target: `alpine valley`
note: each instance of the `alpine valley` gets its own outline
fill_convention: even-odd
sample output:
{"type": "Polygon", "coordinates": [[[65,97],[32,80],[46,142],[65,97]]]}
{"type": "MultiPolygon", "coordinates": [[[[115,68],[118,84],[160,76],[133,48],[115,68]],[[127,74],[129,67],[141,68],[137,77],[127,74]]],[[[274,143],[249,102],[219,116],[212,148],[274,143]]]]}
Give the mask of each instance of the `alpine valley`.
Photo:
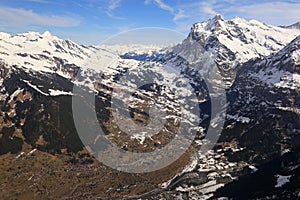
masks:
{"type": "MultiPolygon", "coordinates": [[[[300,199],[300,34],[299,23],[290,26],[280,27],[273,26],[254,20],[249,21],[236,17],[227,21],[218,15],[205,22],[192,24],[190,33],[181,43],[167,47],[139,44],[86,46],[77,44],[69,40],[63,40],[46,32],[42,34],[34,32],[14,35],[0,32],[0,199],[181,199],[300,199]],[[190,127],[196,134],[193,142],[185,153],[173,163],[157,171],[145,173],[127,173],[110,168],[97,160],[97,147],[106,144],[98,144],[100,138],[96,136],[84,142],[79,135],[73,119],[72,98],[77,95],[72,89],[78,86],[88,93],[95,93],[95,107],[98,121],[105,133],[105,137],[121,149],[132,152],[149,152],[168,145],[175,137],[180,125],[190,127]],[[125,73],[140,80],[155,73],[155,83],[138,87],[131,96],[121,99],[127,102],[131,118],[122,120],[117,123],[112,112],[112,106],[117,107],[121,116],[124,110],[118,103],[112,102],[113,92],[116,87],[129,92],[138,84],[130,78],[129,84],[121,85],[119,83],[125,73]],[[143,127],[151,123],[149,107],[154,104],[166,112],[164,127],[157,135],[148,135],[143,132],[129,135],[120,127],[127,127],[131,120],[136,125],[143,127]],[[190,94],[183,79],[188,81],[197,97],[197,104],[200,110],[199,116],[194,116],[193,108],[187,106],[179,107],[182,102],[178,95],[189,98],[190,94]],[[209,138],[209,127],[216,127],[222,124],[222,130],[215,144],[208,148],[212,142],[209,138]],[[226,104],[220,103],[222,114],[214,113],[213,104],[224,93],[226,104]],[[171,81],[175,83],[168,87],[163,87],[171,81]],[[180,94],[174,95],[174,90],[178,90],[180,94]],[[213,88],[213,94],[209,88],[213,88]]],[[[82,109],[91,106],[83,99],[82,109]]]]}

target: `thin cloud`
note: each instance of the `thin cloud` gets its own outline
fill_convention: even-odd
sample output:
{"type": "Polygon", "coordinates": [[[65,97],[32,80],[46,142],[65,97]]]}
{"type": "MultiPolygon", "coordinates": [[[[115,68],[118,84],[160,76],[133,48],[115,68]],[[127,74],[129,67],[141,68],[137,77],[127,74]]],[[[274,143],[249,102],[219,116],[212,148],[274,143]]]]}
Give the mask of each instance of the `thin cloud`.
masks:
{"type": "Polygon", "coordinates": [[[173,21],[177,21],[186,17],[184,10],[180,9],[178,11],[174,16],[173,21]]]}
{"type": "MultiPolygon", "coordinates": [[[[173,22],[177,25],[176,29],[179,31],[185,31],[189,30],[192,24],[201,20],[207,19],[207,18],[217,14],[219,13],[214,9],[214,6],[217,2],[214,0],[207,1],[203,2],[204,1],[192,2],[186,2],[180,3],[173,7],[172,7],[161,0],[145,0],[144,3],[146,5],[150,5],[148,4],[153,3],[161,9],[169,11],[173,16],[173,22]]],[[[226,1],[234,1],[232,0],[223,0],[226,1]]]]}
{"type": "Polygon", "coordinates": [[[42,3],[51,3],[49,1],[45,0],[26,0],[29,2],[42,3]]]}
{"type": "Polygon", "coordinates": [[[121,17],[115,16],[115,10],[119,7],[121,6],[121,0],[110,0],[108,3],[107,8],[105,8],[106,10],[105,12],[107,16],[113,19],[122,20],[125,18],[121,17]]]}
{"type": "Polygon", "coordinates": [[[274,25],[287,25],[291,24],[300,20],[299,12],[300,8],[300,1],[299,3],[277,2],[270,2],[266,3],[260,3],[249,5],[242,6],[238,7],[232,7],[224,10],[226,14],[233,13],[238,16],[241,16],[248,19],[256,19],[274,25]]]}
{"type": "Polygon", "coordinates": [[[217,14],[217,11],[215,11],[213,6],[214,1],[210,1],[209,3],[203,2],[182,3],[176,6],[176,10],[178,10],[178,12],[174,15],[173,20],[173,21],[176,25],[176,30],[184,32],[188,31],[193,23],[206,20],[216,14],[217,14]]]}
{"type": "Polygon", "coordinates": [[[154,0],[155,4],[162,9],[169,11],[172,13],[174,12],[174,9],[170,6],[165,3],[161,0],[154,0]]]}
{"type": "Polygon", "coordinates": [[[81,24],[82,18],[77,16],[76,17],[72,16],[66,16],[50,15],[38,14],[31,10],[26,10],[21,8],[1,7],[0,5],[0,21],[2,25],[13,26],[21,26],[40,25],[44,26],[61,27],[73,27],[78,26],[81,24]]]}
{"type": "Polygon", "coordinates": [[[206,2],[203,2],[201,8],[202,6],[201,11],[204,13],[210,15],[214,15],[219,14],[214,10],[213,6],[214,5],[206,2]]]}
{"type": "Polygon", "coordinates": [[[109,1],[108,10],[112,11],[119,7],[121,2],[121,0],[111,0],[109,1]]]}
{"type": "Polygon", "coordinates": [[[153,1],[151,0],[145,0],[144,3],[144,4],[148,5],[153,1]]]}

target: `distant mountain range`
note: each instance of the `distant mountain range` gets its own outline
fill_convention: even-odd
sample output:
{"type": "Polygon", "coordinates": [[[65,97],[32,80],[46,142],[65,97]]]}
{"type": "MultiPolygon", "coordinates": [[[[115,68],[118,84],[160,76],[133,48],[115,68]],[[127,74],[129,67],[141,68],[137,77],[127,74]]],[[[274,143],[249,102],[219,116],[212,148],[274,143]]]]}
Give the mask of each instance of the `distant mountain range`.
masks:
{"type": "Polygon", "coordinates": [[[300,22],[298,22],[291,25],[287,26],[280,26],[284,28],[295,29],[300,29],[300,22]]]}
{"type": "MultiPolygon", "coordinates": [[[[223,197],[238,199],[300,199],[300,158],[299,154],[300,142],[300,23],[284,27],[276,27],[254,20],[249,21],[237,17],[227,21],[218,15],[207,21],[193,24],[187,38],[177,45],[168,48],[150,45],[83,46],[68,40],[63,40],[46,32],[42,34],[33,32],[14,35],[0,32],[0,161],[5,164],[1,169],[6,172],[1,179],[6,180],[18,180],[12,184],[0,180],[0,198],[20,197],[26,189],[29,196],[60,198],[93,198],[103,196],[110,198],[117,197],[123,199],[212,199],[223,197]],[[175,79],[174,88],[179,88],[183,95],[188,95],[186,87],[181,85],[181,78],[187,78],[197,95],[201,112],[200,129],[191,148],[195,153],[188,153],[173,165],[154,174],[148,174],[143,177],[137,174],[128,174],[112,170],[99,163],[86,152],[88,148],[96,158],[98,137],[90,138],[89,146],[85,149],[74,125],[72,111],[72,98],[74,85],[96,93],[97,117],[108,138],[119,147],[128,151],[150,151],[167,144],[175,134],[178,120],[185,124],[195,124],[189,108],[178,109],[177,104],[181,102],[170,94],[162,101],[157,96],[168,92],[162,87],[171,78],[175,79]],[[167,127],[156,137],[139,134],[128,137],[114,124],[110,107],[113,89],[125,72],[135,77],[149,76],[149,71],[156,72],[158,85],[141,87],[136,94],[129,98],[131,116],[135,123],[144,125],[148,123],[149,117],[143,102],[148,101],[166,108],[169,115],[165,117],[167,127]],[[202,77],[208,77],[209,82],[223,89],[227,98],[227,109],[224,128],[216,145],[206,154],[200,153],[201,146],[206,145],[205,136],[210,120],[215,122],[219,119],[213,115],[210,107],[212,98],[202,77]],[[179,115],[180,111],[188,115],[186,119],[179,115]],[[17,166],[24,166],[24,170],[18,169],[17,166]],[[76,182],[77,187],[73,188],[72,182],[76,182]],[[96,83],[94,77],[101,77],[96,83]],[[31,168],[32,162],[37,164],[31,168]]],[[[130,124],[125,120],[122,125],[130,124]]],[[[130,90],[129,86],[124,90],[130,90]]]]}

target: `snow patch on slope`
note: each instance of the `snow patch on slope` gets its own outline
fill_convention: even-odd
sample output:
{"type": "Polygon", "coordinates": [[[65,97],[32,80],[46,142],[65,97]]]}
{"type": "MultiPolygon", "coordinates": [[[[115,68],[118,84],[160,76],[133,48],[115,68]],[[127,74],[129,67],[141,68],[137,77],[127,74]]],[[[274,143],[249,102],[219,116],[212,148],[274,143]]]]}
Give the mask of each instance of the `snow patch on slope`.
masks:
{"type": "Polygon", "coordinates": [[[67,92],[59,90],[57,90],[49,89],[50,95],[51,96],[59,96],[64,95],[68,96],[68,95],[72,96],[74,94],[71,92],[67,92]]]}
{"type": "Polygon", "coordinates": [[[29,86],[41,94],[45,96],[49,96],[50,95],[40,90],[37,86],[32,84],[28,81],[27,80],[23,80],[23,82],[27,83],[28,87],[29,86]]]}
{"type": "Polygon", "coordinates": [[[269,86],[271,87],[286,88],[295,89],[300,88],[300,75],[296,73],[291,73],[284,70],[280,70],[275,68],[272,68],[267,70],[263,69],[261,70],[256,74],[250,75],[253,77],[263,82],[269,86]]]}
{"type": "Polygon", "coordinates": [[[277,188],[281,187],[286,184],[290,182],[290,178],[293,177],[291,175],[289,176],[276,175],[277,179],[277,184],[274,186],[277,188]]]}

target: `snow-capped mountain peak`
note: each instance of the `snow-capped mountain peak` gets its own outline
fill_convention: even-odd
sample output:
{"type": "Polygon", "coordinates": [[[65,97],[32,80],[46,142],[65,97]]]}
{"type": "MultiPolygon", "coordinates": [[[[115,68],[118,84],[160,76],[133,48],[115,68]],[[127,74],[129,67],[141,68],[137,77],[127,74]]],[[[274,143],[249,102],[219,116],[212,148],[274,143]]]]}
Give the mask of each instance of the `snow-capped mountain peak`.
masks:
{"type": "Polygon", "coordinates": [[[64,40],[52,35],[50,32],[46,31],[45,33],[41,34],[37,32],[29,32],[21,34],[14,35],[10,35],[5,33],[0,33],[0,58],[6,62],[10,66],[17,66],[44,72],[53,72],[59,64],[71,64],[78,65],[92,52],[92,48],[80,46],[69,40],[64,40]]]}
{"type": "Polygon", "coordinates": [[[267,56],[280,50],[300,34],[300,30],[282,28],[265,24],[256,20],[247,21],[247,20],[236,17],[231,20],[225,21],[219,14],[213,18],[205,22],[199,23],[195,23],[192,27],[188,38],[175,48],[176,53],[191,63],[195,63],[200,62],[199,55],[194,53],[196,47],[200,53],[204,51],[210,52],[215,56],[215,60],[219,68],[227,71],[230,69],[234,69],[241,64],[246,62],[251,59],[256,57],[267,56]],[[193,45],[193,49],[187,48],[193,45]]]}
{"type": "Polygon", "coordinates": [[[208,33],[213,33],[218,31],[221,29],[221,25],[223,27],[225,26],[224,22],[225,22],[221,15],[217,15],[211,19],[208,20],[208,21],[200,23],[194,23],[191,28],[191,31],[189,35],[189,38],[193,39],[198,40],[208,35],[208,33]]]}
{"type": "Polygon", "coordinates": [[[278,59],[276,60],[283,60],[283,62],[288,63],[286,62],[290,61],[289,65],[291,66],[300,65],[300,36],[299,36],[296,38],[289,44],[276,54],[274,57],[278,59]],[[288,59],[289,59],[289,54],[290,56],[290,60],[285,60],[288,59]],[[285,58],[287,59],[284,59],[285,58]]]}
{"type": "Polygon", "coordinates": [[[290,29],[300,29],[300,21],[298,22],[288,26],[282,26],[282,27],[290,29]]]}
{"type": "Polygon", "coordinates": [[[268,68],[270,71],[275,70],[282,70],[287,71],[291,73],[300,73],[300,36],[296,38],[290,43],[281,50],[278,52],[266,58],[259,62],[256,61],[256,64],[253,66],[266,66],[263,68],[268,68]]]}
{"type": "Polygon", "coordinates": [[[42,35],[44,37],[49,37],[47,38],[52,37],[52,35],[49,31],[45,31],[42,35]]]}
{"type": "Polygon", "coordinates": [[[240,74],[245,74],[241,77],[246,80],[245,76],[246,77],[251,77],[255,79],[269,87],[274,88],[286,88],[291,90],[300,89],[300,36],[294,39],[294,40],[281,50],[267,57],[263,58],[252,59],[244,65],[240,71],[240,74]]]}

